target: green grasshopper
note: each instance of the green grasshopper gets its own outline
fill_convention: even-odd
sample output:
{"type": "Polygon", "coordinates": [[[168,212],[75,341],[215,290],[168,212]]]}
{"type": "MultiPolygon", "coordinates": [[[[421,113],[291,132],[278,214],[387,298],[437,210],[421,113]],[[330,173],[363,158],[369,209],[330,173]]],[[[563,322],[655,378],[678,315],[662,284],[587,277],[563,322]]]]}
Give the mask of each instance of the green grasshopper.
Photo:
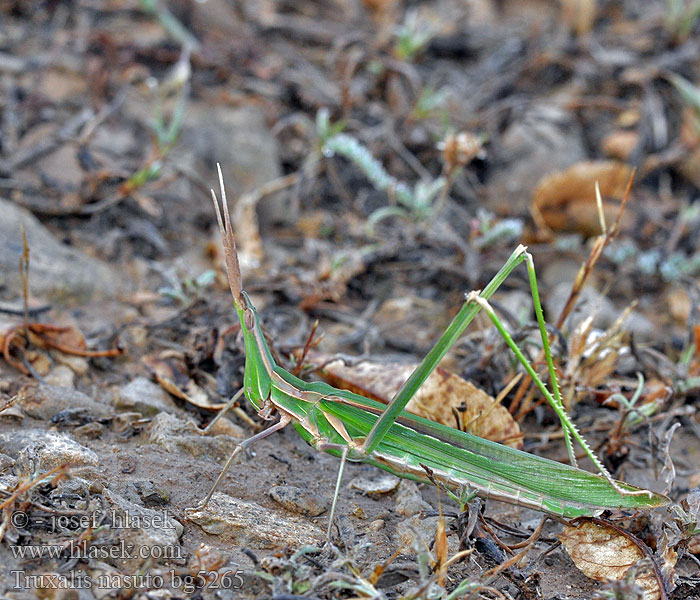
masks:
{"type": "Polygon", "coordinates": [[[597,515],[607,509],[648,509],[668,504],[668,497],[614,480],[587,444],[564,410],[557,382],[539,297],[532,256],[520,245],[483,291],[468,293],[464,305],[423,361],[387,405],[321,382],[305,382],[276,364],[263,334],[257,313],[248,295],[242,290],[240,270],[221,171],[219,167],[222,209],[213,190],[212,195],[222,236],[229,284],[244,337],[246,356],[244,387],[233,399],[244,393],[263,420],[279,419],[273,425],[237,445],[208,495],[198,509],[205,507],[236,456],[255,442],[292,424],[305,441],[317,449],[342,458],[330,518],[329,533],[345,460],[367,462],[400,477],[439,485],[455,493],[469,492],[566,518],[597,515]],[[407,403],[475,316],[483,308],[538,388],[560,418],[573,466],[529,454],[417,416],[404,410],[407,403]],[[527,266],[534,305],[549,369],[551,392],[509,335],[487,301],[514,268],[522,262],[527,266]],[[575,467],[572,438],[580,444],[601,474],[593,474],[575,467]]]}

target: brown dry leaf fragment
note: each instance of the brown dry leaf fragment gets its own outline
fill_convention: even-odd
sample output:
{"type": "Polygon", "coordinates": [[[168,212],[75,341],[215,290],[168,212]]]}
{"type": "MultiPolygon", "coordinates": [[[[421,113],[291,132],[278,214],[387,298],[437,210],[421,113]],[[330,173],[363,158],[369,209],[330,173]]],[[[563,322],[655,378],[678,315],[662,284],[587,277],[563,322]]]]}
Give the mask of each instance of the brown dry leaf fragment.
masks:
{"type": "Polygon", "coordinates": [[[448,556],[447,537],[446,535],[445,524],[441,513],[436,530],[435,543],[436,565],[435,570],[437,574],[437,585],[444,588],[445,582],[445,577],[447,568],[448,556]]]}
{"type": "Polygon", "coordinates": [[[595,20],[597,9],[597,0],[560,0],[562,8],[562,19],[569,27],[574,32],[578,35],[582,35],[588,33],[592,28],[595,20]]]}
{"type": "Polygon", "coordinates": [[[196,576],[204,571],[209,575],[213,575],[217,571],[226,563],[226,559],[222,553],[217,549],[202,542],[199,547],[195,550],[194,555],[190,562],[190,566],[189,570],[192,576],[196,576]]]}
{"type": "Polygon", "coordinates": [[[539,182],[533,196],[532,210],[533,218],[539,227],[557,231],[576,232],[589,236],[601,234],[600,223],[595,198],[595,182],[599,183],[605,217],[608,223],[614,222],[618,214],[620,201],[623,197],[633,169],[624,163],[613,161],[584,161],[575,164],[563,171],[544,176],[539,182]]]}
{"type": "Polygon", "coordinates": [[[16,324],[10,325],[3,321],[0,325],[0,348],[6,361],[17,370],[28,375],[29,371],[20,358],[13,357],[13,353],[24,357],[25,361],[32,363],[32,367],[38,374],[43,375],[47,374],[51,365],[49,358],[37,349],[49,349],[68,356],[89,357],[115,357],[122,353],[123,349],[118,345],[108,350],[102,350],[92,351],[88,349],[82,332],[76,326],[61,326],[48,323],[40,323],[16,324]]]}
{"type": "Polygon", "coordinates": [[[483,145],[483,138],[468,131],[464,131],[457,134],[449,134],[445,137],[444,141],[438,144],[438,149],[442,151],[443,160],[448,167],[453,169],[459,166],[466,166],[475,158],[484,156],[483,145]]]}
{"type": "Polygon", "coordinates": [[[87,345],[83,334],[77,327],[71,326],[57,326],[49,324],[39,323],[32,323],[30,326],[30,341],[38,345],[45,344],[57,348],[66,348],[72,350],[76,353],[87,350],[87,345]]]}
{"type": "Polygon", "coordinates": [[[141,360],[152,372],[156,380],[168,393],[189,403],[199,408],[207,410],[222,410],[227,403],[215,403],[211,401],[206,393],[188,374],[183,358],[179,355],[167,351],[158,356],[146,356],[141,360]]]}
{"type": "Polygon", "coordinates": [[[693,325],[693,335],[695,350],[693,357],[690,364],[688,368],[688,376],[697,376],[700,372],[700,325],[696,324],[697,325],[693,325]]]}
{"type": "Polygon", "coordinates": [[[699,132],[700,119],[694,109],[687,107],[683,112],[681,124],[680,140],[686,151],[675,168],[688,180],[696,186],[700,186],[700,138],[699,132]]]}
{"type": "Polygon", "coordinates": [[[304,288],[299,290],[303,298],[299,304],[299,308],[305,311],[311,310],[319,303],[328,300],[338,302],[345,294],[348,282],[366,271],[365,261],[361,253],[342,251],[333,255],[323,254],[320,259],[313,282],[301,282],[304,288]]]}
{"type": "Polygon", "coordinates": [[[700,554],[700,535],[696,535],[689,540],[688,545],[688,551],[692,554],[696,555],[700,554]]]}
{"type": "MultiPolygon", "coordinates": [[[[558,537],[577,568],[587,576],[598,581],[621,580],[629,569],[643,559],[650,560],[650,554],[646,557],[641,541],[635,542],[631,535],[599,521],[583,520],[574,525],[566,525],[558,537]]],[[[640,569],[634,582],[644,590],[644,600],[658,600],[665,597],[656,571],[653,567],[640,569]]],[[[671,562],[675,563],[674,557],[667,557],[671,562]]]]}
{"type": "Polygon", "coordinates": [[[636,131],[624,130],[617,130],[608,135],[602,142],[602,147],[605,154],[611,158],[618,159],[623,161],[627,161],[639,142],[640,137],[636,131]]]}
{"type": "MultiPolygon", "coordinates": [[[[407,405],[406,410],[423,417],[451,427],[456,427],[458,418],[460,429],[481,437],[517,448],[522,448],[522,438],[519,425],[507,410],[486,393],[469,382],[438,366],[407,405]]],[[[363,362],[351,367],[345,366],[339,359],[325,365],[318,374],[330,384],[385,403],[389,402],[404,382],[416,368],[417,364],[363,362]]],[[[308,359],[320,366],[332,358],[313,351],[308,359]]]]}

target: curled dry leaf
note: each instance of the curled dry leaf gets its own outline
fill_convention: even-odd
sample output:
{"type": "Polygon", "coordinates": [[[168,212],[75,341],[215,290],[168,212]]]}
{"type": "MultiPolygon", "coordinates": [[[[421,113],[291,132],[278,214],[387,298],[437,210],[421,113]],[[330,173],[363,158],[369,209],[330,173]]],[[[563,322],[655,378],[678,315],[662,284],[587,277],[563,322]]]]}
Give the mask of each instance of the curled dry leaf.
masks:
{"type": "Polygon", "coordinates": [[[0,325],[0,348],[6,361],[17,370],[25,374],[29,374],[29,370],[24,363],[29,363],[34,371],[43,375],[47,374],[51,366],[49,358],[37,349],[47,349],[67,356],[88,357],[116,357],[124,351],[119,345],[111,349],[92,351],[88,349],[83,333],[75,326],[61,326],[48,323],[31,322],[27,324],[2,321],[0,325]],[[20,355],[18,359],[14,354],[20,355]]]}
{"type": "Polygon", "coordinates": [[[155,379],[168,393],[189,403],[199,408],[207,410],[222,410],[227,403],[213,403],[203,389],[188,375],[184,360],[179,354],[167,351],[157,356],[146,356],[141,360],[152,372],[155,379]]]}
{"type": "MultiPolygon", "coordinates": [[[[627,532],[598,520],[582,520],[573,525],[566,525],[558,537],[577,568],[587,576],[599,581],[622,580],[630,568],[643,560],[635,579],[635,583],[644,590],[644,600],[659,600],[666,597],[662,587],[661,575],[651,562],[651,551],[645,548],[644,544],[627,532]]],[[[674,551],[664,557],[667,569],[671,570],[677,558],[674,551]]]]}
{"type": "MultiPolygon", "coordinates": [[[[438,366],[409,402],[406,408],[410,412],[448,426],[456,427],[458,423],[460,429],[481,437],[517,448],[522,448],[522,438],[519,426],[508,411],[492,397],[471,383],[438,366]]],[[[404,382],[416,368],[417,364],[391,363],[379,363],[366,360],[352,367],[345,366],[341,360],[334,360],[324,365],[331,357],[314,352],[307,357],[316,364],[325,366],[318,373],[324,380],[336,387],[348,390],[385,403],[389,402],[404,382]]]]}
{"type": "Polygon", "coordinates": [[[576,232],[588,236],[601,234],[601,228],[596,204],[595,183],[598,182],[603,203],[603,210],[608,224],[612,224],[615,220],[632,171],[631,167],[623,163],[615,161],[584,161],[575,164],[563,171],[547,175],[540,180],[534,193],[532,208],[533,218],[540,228],[557,231],[576,232]]]}

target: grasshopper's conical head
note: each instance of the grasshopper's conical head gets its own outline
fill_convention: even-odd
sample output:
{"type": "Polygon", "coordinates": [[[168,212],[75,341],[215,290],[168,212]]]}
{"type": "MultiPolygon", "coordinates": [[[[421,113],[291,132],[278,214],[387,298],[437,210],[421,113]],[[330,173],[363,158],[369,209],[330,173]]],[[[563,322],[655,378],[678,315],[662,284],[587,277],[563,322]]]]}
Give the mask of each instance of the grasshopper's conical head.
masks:
{"type": "Polygon", "coordinates": [[[265,339],[254,307],[248,296],[242,289],[242,281],[239,261],[228,208],[226,194],[220,165],[217,164],[222,201],[220,206],[214,190],[211,191],[215,207],[219,228],[223,239],[224,257],[229,284],[245,341],[246,359],[244,385],[246,397],[258,411],[262,410],[265,402],[270,396],[272,374],[276,365],[265,339]]]}
{"type": "Polygon", "coordinates": [[[229,284],[236,308],[243,326],[243,313],[245,309],[245,302],[242,295],[242,286],[240,266],[229,212],[221,168],[217,162],[217,167],[220,185],[222,199],[220,208],[216,194],[212,188],[211,193],[214,204],[219,228],[223,239],[224,257],[229,284]]]}

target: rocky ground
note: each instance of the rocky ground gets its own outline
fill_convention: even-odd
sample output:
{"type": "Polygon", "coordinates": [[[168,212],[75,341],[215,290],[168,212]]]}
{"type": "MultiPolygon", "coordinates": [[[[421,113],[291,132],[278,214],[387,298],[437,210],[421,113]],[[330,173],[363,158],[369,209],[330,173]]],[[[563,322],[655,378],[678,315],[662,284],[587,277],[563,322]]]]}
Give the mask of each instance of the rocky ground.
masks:
{"type": "MultiPolygon", "coordinates": [[[[0,598],[448,598],[461,583],[464,598],[698,598],[699,426],[695,404],[700,386],[700,251],[698,246],[700,167],[700,44],[697,2],[439,0],[428,2],[338,0],[331,2],[145,0],[24,3],[0,0],[0,500],[0,598]],[[308,447],[291,427],[262,441],[233,465],[206,510],[186,512],[206,495],[236,443],[258,432],[264,423],[244,400],[206,436],[201,431],[242,384],[245,353],[227,287],[209,188],[217,186],[216,161],[227,183],[244,280],[281,364],[290,371],[315,330],[307,364],[343,356],[318,376],[387,399],[456,314],[466,291],[483,288],[519,243],[527,244],[534,256],[565,404],[579,427],[617,478],[670,495],[673,505],[644,514],[604,514],[605,521],[574,528],[551,518],[531,540],[543,516],[535,511],[492,501],[472,503],[464,514],[444,492],[388,475],[367,464],[347,465],[330,542],[325,535],[339,460],[308,447]]],[[[412,410],[551,459],[567,460],[560,427],[553,414],[521,380],[496,399],[521,370],[488,321],[477,319],[412,410]]],[[[498,312],[535,365],[543,365],[525,269],[520,266],[493,299],[498,312]]]]}

